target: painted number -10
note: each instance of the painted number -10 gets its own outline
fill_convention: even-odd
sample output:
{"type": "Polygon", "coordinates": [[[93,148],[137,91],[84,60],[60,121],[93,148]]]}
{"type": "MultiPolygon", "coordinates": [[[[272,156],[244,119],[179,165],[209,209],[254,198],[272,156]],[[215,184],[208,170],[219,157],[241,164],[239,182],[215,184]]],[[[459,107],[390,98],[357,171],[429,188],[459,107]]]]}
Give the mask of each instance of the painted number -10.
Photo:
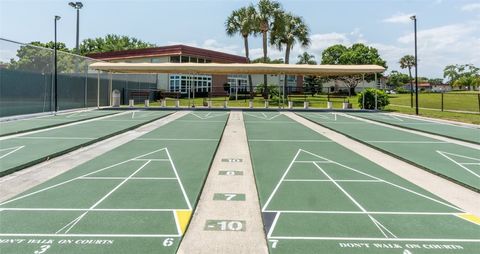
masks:
{"type": "Polygon", "coordinates": [[[220,226],[220,230],[223,231],[241,231],[243,228],[243,223],[240,221],[220,221],[216,223],[220,226]]]}

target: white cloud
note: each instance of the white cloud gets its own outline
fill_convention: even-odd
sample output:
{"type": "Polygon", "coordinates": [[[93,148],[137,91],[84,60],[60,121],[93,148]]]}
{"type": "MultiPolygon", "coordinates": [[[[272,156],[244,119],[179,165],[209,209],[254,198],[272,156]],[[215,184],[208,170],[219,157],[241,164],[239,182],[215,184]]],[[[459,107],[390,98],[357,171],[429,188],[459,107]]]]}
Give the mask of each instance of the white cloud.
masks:
{"type": "Polygon", "coordinates": [[[412,13],[407,14],[403,13],[397,13],[399,14],[392,15],[392,16],[382,20],[383,22],[390,23],[396,23],[405,24],[411,22],[411,21],[410,17],[416,14],[412,13]]]}
{"type": "Polygon", "coordinates": [[[461,9],[463,11],[474,11],[479,10],[480,12],[480,3],[473,3],[471,4],[467,4],[462,6],[461,9]]]}

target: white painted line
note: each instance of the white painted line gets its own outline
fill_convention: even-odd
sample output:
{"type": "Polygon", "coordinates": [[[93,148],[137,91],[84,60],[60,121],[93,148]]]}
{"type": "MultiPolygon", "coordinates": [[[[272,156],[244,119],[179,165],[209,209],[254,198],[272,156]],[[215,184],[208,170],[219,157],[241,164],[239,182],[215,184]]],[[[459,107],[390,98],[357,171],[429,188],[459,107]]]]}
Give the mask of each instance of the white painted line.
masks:
{"type": "Polygon", "coordinates": [[[279,113],[271,117],[269,117],[263,112],[260,113],[264,116],[258,116],[253,113],[245,112],[243,112],[243,114],[253,117],[264,120],[270,121],[276,118],[282,114],[279,113]]]}
{"type": "Polygon", "coordinates": [[[287,214],[339,214],[337,215],[346,214],[367,214],[390,215],[425,215],[430,216],[434,215],[445,216],[456,216],[463,213],[440,212],[401,212],[379,211],[366,211],[368,212],[360,211],[321,211],[301,210],[268,210],[264,212],[279,212],[287,214]]]}
{"type": "Polygon", "coordinates": [[[135,139],[135,141],[213,141],[217,142],[219,140],[217,139],[190,139],[172,138],[138,138],[140,139],[135,139]]]}
{"type": "MultiPolygon", "coordinates": [[[[340,163],[334,161],[330,161],[333,163],[358,173],[369,177],[375,179],[379,180],[385,183],[403,190],[430,200],[446,206],[455,209],[459,211],[466,212],[459,208],[439,200],[430,197],[420,193],[414,191],[405,187],[400,186],[391,182],[385,180],[366,173],[362,171],[355,169],[340,163]]],[[[301,150],[307,153],[315,155],[311,153],[307,151],[300,149],[301,150]]],[[[321,157],[317,155],[316,155],[316,156],[321,157]]]]}
{"type": "Polygon", "coordinates": [[[97,138],[83,137],[43,137],[37,136],[27,137],[23,136],[25,137],[16,137],[19,139],[41,139],[58,140],[92,140],[97,138]]]}
{"type": "MultiPolygon", "coordinates": [[[[79,178],[79,180],[120,180],[127,179],[124,177],[81,177],[83,178],[79,178]]],[[[176,178],[172,177],[133,177],[129,179],[132,180],[176,180],[176,178]]]]}
{"type": "Polygon", "coordinates": [[[363,142],[374,143],[398,143],[415,144],[427,144],[444,143],[448,143],[450,142],[442,141],[365,141],[363,142]]]}
{"type": "MultiPolygon", "coordinates": [[[[284,181],[293,182],[332,182],[332,180],[320,179],[284,179],[284,181]]],[[[339,182],[384,182],[376,179],[366,180],[339,180],[335,179],[334,181],[339,182]]]]}
{"type": "Polygon", "coordinates": [[[116,166],[121,165],[141,157],[146,156],[165,149],[166,148],[162,148],[162,149],[155,150],[151,152],[137,156],[133,158],[114,164],[100,169],[68,180],[59,183],[48,187],[46,187],[36,191],[8,200],[2,203],[0,203],[0,205],[3,205],[17,200],[22,199],[53,188],[69,183],[83,177],[92,175],[96,173],[101,172],[110,168],[112,168],[116,166]]]}
{"type": "Polygon", "coordinates": [[[97,237],[106,238],[110,237],[115,238],[154,238],[175,237],[179,237],[182,235],[168,234],[13,234],[8,233],[4,234],[0,234],[1,237],[9,236],[10,237],[88,237],[97,237]]]}
{"type": "Polygon", "coordinates": [[[0,156],[0,160],[1,159],[21,149],[25,147],[26,146],[16,146],[18,147],[13,147],[0,149],[0,151],[11,150],[9,149],[13,150],[9,152],[0,156]]]}
{"type": "Polygon", "coordinates": [[[282,182],[283,181],[290,170],[293,164],[300,153],[301,150],[299,149],[292,160],[289,165],[280,179],[272,192],[266,202],[262,209],[262,211],[266,211],[265,210],[268,206],[273,196],[274,196],[282,182]]]}
{"type": "Polygon", "coordinates": [[[189,200],[187,195],[180,178],[179,177],[178,173],[171,157],[169,152],[167,148],[165,148],[165,151],[170,161],[171,165],[179,184],[184,197],[187,203],[189,210],[192,210],[192,207],[189,200]]]}
{"type": "Polygon", "coordinates": [[[78,121],[71,123],[64,124],[62,125],[45,128],[33,131],[26,132],[15,134],[10,135],[2,137],[0,137],[0,141],[15,138],[22,137],[28,135],[32,135],[32,134],[44,132],[52,130],[59,129],[63,128],[77,125],[91,122],[95,121],[102,120],[123,115],[130,113],[131,112],[121,112],[123,113],[112,114],[104,116],[102,116],[90,119],[78,121]]]}
{"type": "Polygon", "coordinates": [[[277,223],[279,216],[280,218],[281,213],[280,212],[276,213],[276,214],[271,226],[267,235],[267,239],[269,236],[270,238],[272,234],[277,223]]]}
{"type": "Polygon", "coordinates": [[[167,159],[134,159],[131,161],[170,161],[167,159]]]}
{"type": "Polygon", "coordinates": [[[361,210],[366,214],[383,235],[387,238],[389,238],[388,232],[389,234],[395,238],[397,237],[393,234],[383,225],[370,215],[367,212],[365,208],[361,205],[340,185],[326,172],[317,164],[313,163],[325,176],[331,180],[334,185],[342,192],[361,210]]]}
{"type": "Polygon", "coordinates": [[[460,163],[446,155],[455,156],[472,160],[479,161],[480,161],[480,159],[474,158],[469,157],[461,155],[450,153],[437,150],[436,152],[438,153],[447,159],[451,161],[465,170],[472,174],[478,178],[480,178],[480,175],[479,175],[463,165],[462,164],[464,163],[460,163]]]}
{"type": "Polygon", "coordinates": [[[401,241],[410,242],[480,242],[480,239],[446,239],[424,238],[373,238],[351,237],[305,237],[283,236],[273,236],[268,239],[274,239],[297,240],[331,240],[364,241],[387,241],[403,242],[401,241]]]}
{"type": "Polygon", "coordinates": [[[248,141],[255,142],[321,142],[330,143],[334,141],[330,140],[279,140],[261,139],[252,139],[248,141]]]}
{"type": "Polygon", "coordinates": [[[74,208],[0,208],[0,211],[82,211],[103,212],[161,212],[182,211],[192,211],[189,209],[139,209],[107,208],[96,208],[92,209],[74,208]]]}
{"type": "MultiPolygon", "coordinates": [[[[124,184],[132,177],[150,163],[150,161],[147,161],[141,166],[126,178],[121,182],[94,204],[88,209],[93,209],[97,206],[107,198],[114,192],[124,184]]],[[[55,233],[57,233],[61,232],[64,228],[71,224],[65,231],[65,233],[67,233],[88,213],[88,211],[86,211],[78,217],[62,228],[55,233]]]]}
{"type": "Polygon", "coordinates": [[[182,235],[182,233],[179,221],[177,215],[176,211],[172,211],[174,217],[175,223],[177,229],[177,233],[178,235],[182,235]]]}

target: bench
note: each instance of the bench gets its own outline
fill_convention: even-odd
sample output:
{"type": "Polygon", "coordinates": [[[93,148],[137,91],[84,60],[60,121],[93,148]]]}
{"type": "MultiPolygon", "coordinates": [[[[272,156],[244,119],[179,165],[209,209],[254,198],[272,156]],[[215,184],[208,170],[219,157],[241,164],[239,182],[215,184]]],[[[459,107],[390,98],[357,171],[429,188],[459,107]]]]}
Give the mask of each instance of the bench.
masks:
{"type": "Polygon", "coordinates": [[[218,91],[216,92],[210,92],[208,93],[208,97],[203,99],[203,105],[205,106],[212,107],[212,102],[215,101],[223,101],[225,109],[227,107],[228,97],[229,99],[229,94],[225,91],[218,91]],[[215,100],[214,98],[224,98],[215,100]]]}

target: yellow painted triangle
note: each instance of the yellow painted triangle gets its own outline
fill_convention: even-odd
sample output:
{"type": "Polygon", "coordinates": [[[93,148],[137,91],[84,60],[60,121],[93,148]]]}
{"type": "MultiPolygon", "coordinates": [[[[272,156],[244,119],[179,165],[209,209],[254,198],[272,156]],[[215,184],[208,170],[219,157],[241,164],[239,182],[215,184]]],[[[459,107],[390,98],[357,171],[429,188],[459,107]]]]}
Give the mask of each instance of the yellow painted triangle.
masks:
{"type": "Polygon", "coordinates": [[[191,217],[192,211],[184,210],[176,210],[175,213],[176,213],[177,221],[182,233],[182,235],[184,234],[187,226],[191,217]]]}
{"type": "Polygon", "coordinates": [[[477,216],[473,214],[463,213],[465,214],[458,214],[457,216],[461,218],[476,224],[479,225],[480,225],[480,217],[477,216]]]}

